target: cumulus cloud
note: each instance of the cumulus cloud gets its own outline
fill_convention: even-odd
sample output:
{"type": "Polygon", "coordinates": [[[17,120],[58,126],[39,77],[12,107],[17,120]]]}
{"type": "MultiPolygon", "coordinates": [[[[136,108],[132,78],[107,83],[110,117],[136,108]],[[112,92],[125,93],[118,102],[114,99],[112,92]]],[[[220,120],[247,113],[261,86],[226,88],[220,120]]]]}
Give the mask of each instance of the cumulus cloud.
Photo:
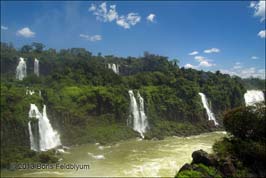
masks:
{"type": "Polygon", "coordinates": [[[215,64],[210,61],[213,61],[202,56],[195,56],[194,58],[198,63],[198,65],[194,65],[190,64],[189,63],[184,66],[185,68],[189,68],[198,69],[201,67],[212,67],[216,65],[217,64],[215,64]]]}
{"type": "Polygon", "coordinates": [[[197,69],[198,67],[199,66],[194,66],[194,65],[187,63],[189,64],[187,64],[183,67],[188,68],[197,69]]]}
{"type": "Polygon", "coordinates": [[[136,13],[130,13],[126,16],[120,16],[116,21],[117,25],[118,25],[126,29],[128,29],[132,26],[136,25],[141,19],[141,17],[136,13]]]}
{"type": "Polygon", "coordinates": [[[196,55],[200,52],[196,51],[192,51],[192,52],[187,55],[196,55]]]}
{"type": "Polygon", "coordinates": [[[199,65],[199,66],[206,67],[211,67],[216,65],[214,64],[213,64],[207,61],[201,61],[199,65]]]}
{"type": "Polygon", "coordinates": [[[193,58],[199,62],[199,67],[211,67],[217,65],[213,63],[212,64],[211,60],[206,58],[202,56],[196,56],[193,58]]]}
{"type": "Polygon", "coordinates": [[[220,51],[220,49],[216,48],[210,48],[212,49],[208,49],[204,50],[204,53],[219,53],[220,51]]]}
{"type": "Polygon", "coordinates": [[[155,20],[156,15],[151,13],[152,14],[150,14],[146,17],[147,21],[152,22],[156,21],[155,20]]]}
{"type": "Polygon", "coordinates": [[[258,34],[259,37],[261,38],[265,38],[266,36],[266,30],[261,30],[258,34]]]}
{"type": "Polygon", "coordinates": [[[19,30],[18,30],[16,34],[19,36],[25,37],[26,38],[30,38],[35,36],[35,32],[31,31],[29,27],[25,27],[23,28],[19,30]]]}
{"type": "Polygon", "coordinates": [[[84,39],[92,42],[98,41],[102,40],[102,36],[100,35],[95,35],[91,36],[83,34],[80,34],[79,36],[84,39]]]}
{"type": "Polygon", "coordinates": [[[223,73],[228,74],[232,76],[238,76],[242,78],[251,78],[249,77],[258,78],[265,79],[265,71],[266,73],[265,69],[257,69],[254,67],[250,67],[246,68],[242,67],[240,68],[235,68],[229,69],[223,70],[225,69],[220,70],[222,74],[223,73]]]}
{"type": "Polygon", "coordinates": [[[8,30],[8,27],[6,26],[1,25],[1,30],[8,30]]]}
{"type": "Polygon", "coordinates": [[[251,59],[255,59],[253,60],[258,59],[260,58],[256,56],[251,56],[251,59]]]}
{"type": "Polygon", "coordinates": [[[89,11],[93,13],[93,15],[95,15],[97,20],[104,22],[111,22],[115,21],[117,25],[122,27],[126,29],[128,29],[140,22],[141,18],[137,13],[132,13],[134,12],[129,13],[126,15],[119,15],[117,11],[116,10],[116,5],[111,5],[108,7],[106,2],[104,2],[98,6],[94,4],[91,4],[89,11]]]}
{"type": "Polygon", "coordinates": [[[250,8],[253,8],[254,10],[254,16],[262,18],[260,20],[261,22],[265,20],[265,0],[261,0],[259,1],[252,1],[250,4],[250,8]]]}

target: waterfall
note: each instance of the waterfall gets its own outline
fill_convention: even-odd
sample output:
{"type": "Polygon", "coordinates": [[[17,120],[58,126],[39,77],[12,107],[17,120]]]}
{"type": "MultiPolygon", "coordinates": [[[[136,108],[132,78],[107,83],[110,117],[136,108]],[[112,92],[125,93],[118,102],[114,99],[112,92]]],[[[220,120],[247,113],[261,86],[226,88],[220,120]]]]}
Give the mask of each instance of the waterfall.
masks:
{"type": "Polygon", "coordinates": [[[134,130],[140,133],[141,137],[144,138],[144,134],[146,131],[148,127],[148,122],[147,117],[145,113],[144,104],[144,100],[141,96],[139,92],[138,91],[137,96],[139,103],[137,103],[137,101],[132,90],[130,90],[128,91],[130,98],[130,113],[129,120],[128,124],[132,123],[133,125],[133,130],[134,130]],[[133,121],[133,122],[131,121],[132,119],[133,121]]]}
{"type": "Polygon", "coordinates": [[[22,57],[20,57],[20,60],[18,65],[16,69],[16,79],[21,80],[23,80],[24,76],[25,78],[27,74],[26,67],[26,63],[22,57]]]}
{"type": "Polygon", "coordinates": [[[34,63],[34,72],[38,77],[39,75],[39,60],[35,58],[34,63]]]}
{"type": "MultiPolygon", "coordinates": [[[[54,131],[47,116],[46,109],[46,105],[43,105],[43,113],[40,113],[36,105],[35,104],[31,104],[30,106],[29,117],[38,119],[39,135],[40,138],[39,139],[40,151],[45,151],[58,146],[61,145],[60,136],[55,130],[54,131]]],[[[34,140],[30,138],[30,140],[32,141],[34,140]]],[[[31,142],[31,146],[33,143],[31,142]]]]}
{"type": "Polygon", "coordinates": [[[213,120],[215,125],[219,125],[218,122],[217,122],[215,117],[210,108],[206,97],[205,94],[201,93],[198,94],[201,96],[202,103],[207,112],[208,118],[208,120],[213,120]]]}
{"type": "Polygon", "coordinates": [[[30,144],[31,150],[38,151],[38,145],[36,145],[36,142],[33,135],[32,130],[31,123],[29,120],[28,124],[28,128],[30,137],[30,144]]]}
{"type": "Polygon", "coordinates": [[[109,64],[108,62],[108,68],[113,70],[114,73],[119,74],[119,65],[115,64],[109,64]]]}
{"type": "Polygon", "coordinates": [[[254,103],[263,102],[265,100],[264,97],[264,93],[260,90],[247,90],[247,91],[244,95],[245,102],[246,106],[250,106],[256,104],[254,103]]]}
{"type": "Polygon", "coordinates": [[[26,89],[26,95],[31,95],[35,94],[35,91],[33,90],[29,90],[28,86],[26,89]]]}
{"type": "Polygon", "coordinates": [[[46,105],[44,105],[43,108],[43,115],[39,121],[40,140],[40,147],[41,151],[47,150],[55,147],[61,145],[60,137],[58,133],[55,131],[53,129],[47,116],[46,109],[46,105]]]}

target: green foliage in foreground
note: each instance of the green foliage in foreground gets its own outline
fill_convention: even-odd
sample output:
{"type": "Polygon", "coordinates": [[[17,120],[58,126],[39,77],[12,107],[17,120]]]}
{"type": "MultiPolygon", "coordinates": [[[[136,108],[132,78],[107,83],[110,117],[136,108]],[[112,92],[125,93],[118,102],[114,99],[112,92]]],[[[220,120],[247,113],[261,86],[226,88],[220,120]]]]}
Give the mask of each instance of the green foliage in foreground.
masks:
{"type": "Polygon", "coordinates": [[[176,176],[174,177],[179,178],[203,178],[207,177],[214,178],[222,178],[221,174],[213,167],[209,167],[202,164],[195,164],[195,169],[198,171],[192,170],[186,170],[181,172],[176,176]]]}
{"type": "Polygon", "coordinates": [[[229,156],[237,158],[237,167],[239,171],[237,174],[240,175],[251,176],[248,174],[254,174],[260,177],[266,177],[266,144],[265,140],[266,140],[265,128],[266,123],[265,110],[266,108],[264,103],[260,103],[255,106],[243,107],[237,108],[226,113],[224,119],[224,124],[225,128],[232,136],[221,141],[216,143],[213,148],[215,152],[221,159],[225,159],[229,156]]]}
{"type": "Polygon", "coordinates": [[[1,168],[10,168],[11,164],[16,163],[54,163],[58,162],[58,158],[55,154],[55,150],[51,150],[44,152],[36,152],[28,149],[28,147],[22,146],[18,146],[16,147],[11,147],[3,149],[1,149],[1,155],[5,155],[3,156],[1,156],[1,168]]]}
{"type": "Polygon", "coordinates": [[[210,167],[206,166],[207,165],[195,164],[193,163],[185,168],[176,175],[176,177],[181,178],[185,177],[188,178],[201,177],[199,178],[212,177],[230,177],[234,178],[251,177],[266,177],[266,153],[265,130],[265,123],[266,119],[265,114],[265,105],[261,103],[254,106],[244,107],[240,107],[229,111],[225,113],[224,118],[224,125],[226,130],[230,133],[229,137],[225,137],[221,140],[216,142],[213,146],[214,153],[212,156],[215,160],[210,167]]]}
{"type": "Polygon", "coordinates": [[[266,140],[266,124],[265,111],[266,109],[264,103],[260,103],[255,106],[243,107],[237,108],[230,111],[225,114],[224,119],[224,123],[225,129],[236,137],[242,140],[251,140],[265,142],[266,140]]]}

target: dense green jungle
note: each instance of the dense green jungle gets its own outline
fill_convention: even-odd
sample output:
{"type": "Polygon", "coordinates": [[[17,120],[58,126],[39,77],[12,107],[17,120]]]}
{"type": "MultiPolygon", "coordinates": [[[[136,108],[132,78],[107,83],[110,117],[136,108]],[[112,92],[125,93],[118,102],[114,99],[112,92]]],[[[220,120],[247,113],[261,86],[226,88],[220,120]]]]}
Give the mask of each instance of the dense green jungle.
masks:
{"type": "MultiPolygon", "coordinates": [[[[12,44],[1,43],[1,168],[8,168],[10,163],[31,161],[40,162],[57,162],[56,157],[53,156],[54,150],[43,152],[35,152],[30,149],[28,127],[30,104],[34,103],[40,110],[45,103],[47,107],[47,114],[54,129],[58,131],[63,145],[68,146],[99,142],[102,145],[138,137],[138,133],[127,125],[130,112],[130,103],[129,90],[140,93],[144,100],[145,111],[149,125],[145,134],[145,139],[163,139],[168,136],[188,136],[213,131],[224,130],[224,114],[232,109],[245,106],[244,94],[249,89],[256,89],[263,90],[265,95],[265,80],[253,78],[247,79],[220,73],[220,71],[208,72],[180,67],[178,59],[171,59],[167,57],[144,52],[143,56],[137,57],[118,57],[111,55],[104,56],[100,53],[95,55],[83,48],[75,48],[58,50],[47,48],[41,43],[34,43],[26,45],[19,49],[14,48],[12,44]],[[213,121],[209,120],[205,109],[201,101],[200,92],[205,94],[219,125],[215,125],[213,121]],[[25,59],[27,66],[27,76],[22,80],[16,79],[16,69],[20,57],[25,59]],[[36,57],[39,61],[39,76],[34,74],[34,61],[36,57]],[[107,67],[111,64],[116,64],[119,68],[119,75],[107,67]],[[35,91],[33,95],[26,94],[27,90],[35,91]]],[[[218,149],[224,148],[215,146],[218,149]]]]}

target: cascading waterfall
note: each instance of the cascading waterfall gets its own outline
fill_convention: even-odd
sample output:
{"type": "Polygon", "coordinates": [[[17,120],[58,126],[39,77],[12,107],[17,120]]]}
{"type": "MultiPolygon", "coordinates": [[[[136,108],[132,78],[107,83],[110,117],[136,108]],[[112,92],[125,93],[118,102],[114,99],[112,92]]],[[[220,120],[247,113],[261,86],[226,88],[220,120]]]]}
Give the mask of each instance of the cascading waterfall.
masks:
{"type": "Polygon", "coordinates": [[[56,131],[54,131],[47,116],[46,109],[46,105],[44,105],[43,108],[43,115],[39,121],[40,140],[40,147],[41,151],[47,150],[55,147],[61,145],[60,136],[56,131]]]}
{"type": "Polygon", "coordinates": [[[30,142],[31,150],[38,151],[38,146],[36,144],[32,131],[31,123],[29,120],[28,124],[28,128],[30,137],[30,142]]]}
{"type": "MultiPolygon", "coordinates": [[[[38,119],[39,139],[39,150],[41,151],[45,151],[56,147],[60,145],[61,145],[60,136],[55,130],[54,131],[47,116],[46,109],[46,105],[43,106],[43,113],[40,113],[36,105],[35,104],[31,104],[30,106],[29,117],[38,119]]],[[[34,145],[34,138],[36,138],[32,133],[30,122],[27,124],[29,125],[29,129],[31,145],[31,149],[34,150],[38,146],[34,145]]]]}
{"type": "Polygon", "coordinates": [[[115,64],[108,64],[108,68],[113,70],[114,73],[119,74],[119,65],[115,64]]]}
{"type": "Polygon", "coordinates": [[[26,89],[26,95],[32,95],[36,92],[33,90],[26,89]]]}
{"type": "Polygon", "coordinates": [[[141,96],[139,92],[138,91],[137,96],[139,103],[140,104],[138,104],[136,99],[132,90],[130,90],[128,91],[130,98],[130,113],[129,120],[128,124],[133,124],[133,130],[134,130],[140,133],[141,137],[144,138],[144,134],[146,131],[148,127],[148,122],[147,117],[145,113],[144,106],[144,100],[141,96]]]}
{"type": "Polygon", "coordinates": [[[265,100],[263,91],[259,90],[247,90],[247,91],[244,95],[245,102],[246,106],[251,106],[257,104],[255,103],[263,102],[265,100]]]}
{"type": "Polygon", "coordinates": [[[20,57],[20,60],[18,65],[16,69],[16,79],[21,80],[23,80],[24,77],[26,77],[27,73],[26,61],[25,63],[24,58],[20,57]]]}
{"type": "Polygon", "coordinates": [[[34,72],[38,77],[39,75],[39,60],[35,58],[34,63],[34,72]]]}
{"type": "Polygon", "coordinates": [[[202,103],[207,112],[208,118],[208,120],[213,120],[215,125],[219,125],[218,122],[217,122],[215,117],[209,106],[207,99],[205,95],[206,94],[200,93],[199,94],[201,97],[202,103]]]}

